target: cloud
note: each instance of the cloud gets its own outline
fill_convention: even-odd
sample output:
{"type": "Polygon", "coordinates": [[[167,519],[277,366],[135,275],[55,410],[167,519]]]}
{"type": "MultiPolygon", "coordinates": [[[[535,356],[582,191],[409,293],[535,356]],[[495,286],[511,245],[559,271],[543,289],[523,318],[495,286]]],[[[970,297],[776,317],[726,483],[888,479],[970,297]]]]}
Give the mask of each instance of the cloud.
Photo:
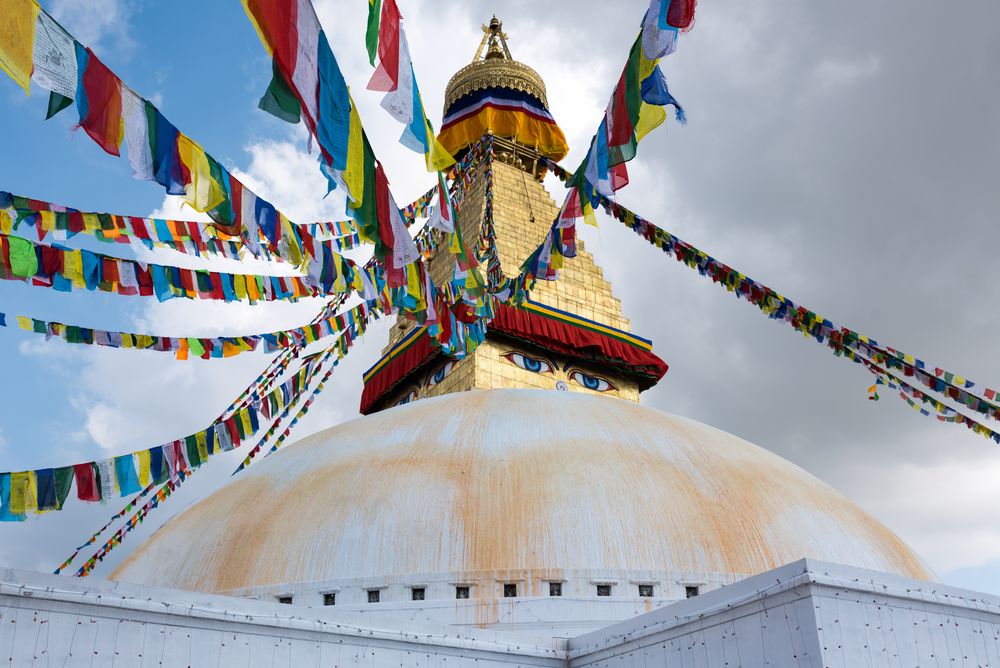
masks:
{"type": "Polygon", "coordinates": [[[83,44],[99,53],[111,47],[126,51],[133,48],[134,44],[129,36],[129,22],[132,12],[125,0],[52,0],[49,13],[83,44]]]}

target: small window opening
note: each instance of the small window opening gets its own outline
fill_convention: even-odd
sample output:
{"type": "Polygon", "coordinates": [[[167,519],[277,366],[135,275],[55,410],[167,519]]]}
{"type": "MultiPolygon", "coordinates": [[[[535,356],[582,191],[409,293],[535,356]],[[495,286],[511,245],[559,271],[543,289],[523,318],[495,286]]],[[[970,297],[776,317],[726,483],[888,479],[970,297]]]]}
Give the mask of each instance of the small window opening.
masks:
{"type": "Polygon", "coordinates": [[[611,597],[611,585],[607,584],[599,584],[596,586],[597,592],[597,596],[602,597],[611,597]]]}
{"type": "Polygon", "coordinates": [[[367,591],[367,598],[369,603],[378,603],[380,600],[380,590],[376,589],[372,589],[367,591]]]}
{"type": "Polygon", "coordinates": [[[323,606],[332,606],[336,604],[336,593],[324,593],[323,596],[323,606]]]}
{"type": "Polygon", "coordinates": [[[691,598],[699,595],[699,586],[685,586],[685,592],[686,598],[691,598]]]}
{"type": "Polygon", "coordinates": [[[549,582],[549,596],[562,596],[562,582],[549,582]]]}
{"type": "Polygon", "coordinates": [[[292,604],[293,598],[290,594],[286,596],[278,596],[277,599],[278,603],[283,604],[292,604]]]}
{"type": "Polygon", "coordinates": [[[517,587],[516,583],[505,583],[503,586],[503,597],[517,597],[517,587]]]}
{"type": "Polygon", "coordinates": [[[638,587],[639,597],[653,597],[654,593],[653,589],[653,585],[649,584],[639,584],[638,587]]]}
{"type": "Polygon", "coordinates": [[[469,599],[470,595],[470,587],[466,586],[456,586],[456,599],[469,599]]]}
{"type": "Polygon", "coordinates": [[[416,601],[420,601],[425,600],[425,588],[411,588],[411,596],[412,600],[416,601]]]}

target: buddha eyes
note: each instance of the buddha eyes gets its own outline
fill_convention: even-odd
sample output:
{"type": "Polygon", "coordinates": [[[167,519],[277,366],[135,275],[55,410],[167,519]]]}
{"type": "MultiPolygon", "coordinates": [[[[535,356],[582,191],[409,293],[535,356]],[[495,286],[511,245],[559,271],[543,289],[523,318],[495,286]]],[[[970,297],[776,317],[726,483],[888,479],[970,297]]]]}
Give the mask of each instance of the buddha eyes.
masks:
{"type": "Polygon", "coordinates": [[[580,371],[572,371],[569,375],[570,380],[590,390],[600,392],[604,392],[617,389],[611,382],[603,378],[586,374],[580,371]]]}
{"type": "Polygon", "coordinates": [[[443,381],[451,372],[454,367],[455,361],[449,361],[432,375],[428,381],[428,386],[432,387],[437,385],[443,381]]]}
{"type": "Polygon", "coordinates": [[[411,402],[417,399],[417,390],[411,390],[410,392],[395,403],[396,406],[400,406],[411,402]]]}
{"type": "Polygon", "coordinates": [[[519,367],[530,372],[537,373],[551,373],[553,369],[550,363],[546,361],[528,356],[521,353],[511,352],[504,355],[507,360],[519,367]]]}

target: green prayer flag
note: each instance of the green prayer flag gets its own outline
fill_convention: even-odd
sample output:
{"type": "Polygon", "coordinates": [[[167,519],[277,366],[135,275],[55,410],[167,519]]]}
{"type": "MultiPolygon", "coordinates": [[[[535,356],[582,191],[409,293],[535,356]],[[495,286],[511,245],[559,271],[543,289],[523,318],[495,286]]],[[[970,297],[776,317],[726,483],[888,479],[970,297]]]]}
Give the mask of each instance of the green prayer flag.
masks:
{"type": "Polygon", "coordinates": [[[10,267],[11,271],[15,276],[24,277],[32,277],[37,273],[38,267],[37,257],[35,253],[35,247],[28,241],[18,237],[10,236],[7,237],[9,245],[10,261],[10,267]]]}
{"type": "Polygon", "coordinates": [[[258,103],[260,109],[280,119],[293,124],[299,123],[301,116],[301,104],[285,81],[276,61],[273,61],[273,71],[272,78],[265,93],[258,103]]]}
{"type": "Polygon", "coordinates": [[[68,496],[74,480],[74,466],[68,466],[55,469],[54,474],[57,508],[62,509],[64,502],[68,496]]]}
{"type": "Polygon", "coordinates": [[[381,0],[369,0],[368,17],[366,36],[366,45],[371,66],[374,66],[378,43],[381,8],[381,0]]]}
{"type": "Polygon", "coordinates": [[[195,467],[200,466],[202,462],[199,453],[197,443],[197,439],[195,435],[188,435],[185,439],[186,450],[188,462],[191,467],[195,467]]]}
{"type": "Polygon", "coordinates": [[[50,119],[58,113],[69,106],[73,103],[73,99],[65,96],[53,91],[54,92],[50,92],[46,116],[46,120],[50,119]]]}
{"type": "Polygon", "coordinates": [[[200,339],[196,338],[187,338],[188,343],[189,351],[196,356],[201,357],[205,352],[205,350],[201,343],[200,339]]]}

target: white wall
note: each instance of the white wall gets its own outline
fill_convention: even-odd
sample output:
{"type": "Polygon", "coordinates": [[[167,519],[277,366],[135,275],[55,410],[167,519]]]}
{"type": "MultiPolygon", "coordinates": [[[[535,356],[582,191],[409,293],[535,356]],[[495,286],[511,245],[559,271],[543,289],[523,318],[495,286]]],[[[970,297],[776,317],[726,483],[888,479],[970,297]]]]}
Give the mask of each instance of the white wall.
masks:
{"type": "Polygon", "coordinates": [[[709,593],[576,638],[568,643],[572,666],[628,668],[653,665],[692,668],[716,668],[720,666],[781,666],[843,668],[870,666],[970,667],[1000,666],[1000,598],[918,580],[809,560],[802,560],[709,593]]]}
{"type": "MultiPolygon", "coordinates": [[[[1000,598],[931,583],[820,562],[802,560],[691,599],[681,601],[564,641],[525,624],[513,631],[480,630],[421,622],[415,609],[398,608],[396,613],[308,607],[0,569],[0,666],[117,666],[455,666],[477,668],[512,665],[629,668],[660,666],[684,668],[754,667],[853,668],[859,666],[1000,667],[1000,598]]],[[[523,602],[540,623],[588,601],[536,599],[523,602]]]]}
{"type": "Polygon", "coordinates": [[[560,642],[488,631],[467,631],[400,620],[359,620],[352,613],[130,585],[97,580],[91,580],[0,569],[0,666],[120,666],[341,666],[345,665],[384,666],[471,665],[489,667],[514,664],[522,666],[564,666],[564,649],[560,642]]]}

